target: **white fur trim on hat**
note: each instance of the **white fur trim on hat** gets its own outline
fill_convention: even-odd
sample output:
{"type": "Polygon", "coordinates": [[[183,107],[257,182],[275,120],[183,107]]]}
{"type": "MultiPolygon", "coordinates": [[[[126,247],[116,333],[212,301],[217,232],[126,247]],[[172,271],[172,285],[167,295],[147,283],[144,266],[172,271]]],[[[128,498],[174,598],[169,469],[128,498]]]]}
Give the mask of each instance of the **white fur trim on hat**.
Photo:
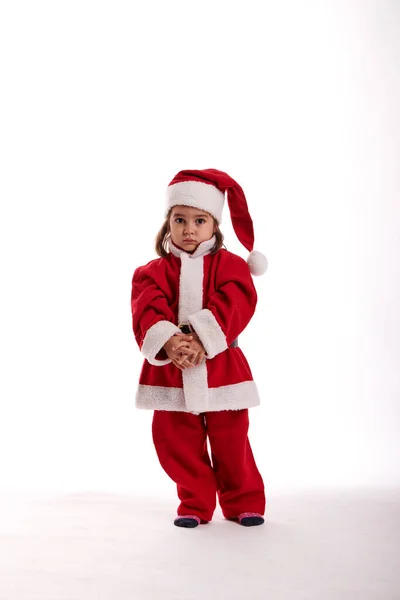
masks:
{"type": "Polygon", "coordinates": [[[219,224],[221,223],[225,194],[219,190],[214,185],[196,181],[184,181],[168,186],[167,191],[167,204],[166,215],[171,207],[178,205],[185,205],[201,209],[213,215],[219,224]]]}

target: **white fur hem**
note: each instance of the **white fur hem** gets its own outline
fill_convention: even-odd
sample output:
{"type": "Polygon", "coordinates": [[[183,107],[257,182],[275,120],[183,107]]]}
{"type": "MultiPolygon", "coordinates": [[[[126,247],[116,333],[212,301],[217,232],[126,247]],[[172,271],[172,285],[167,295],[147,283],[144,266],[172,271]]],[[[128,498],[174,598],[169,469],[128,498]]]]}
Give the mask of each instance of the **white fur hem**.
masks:
{"type": "Polygon", "coordinates": [[[237,410],[254,407],[260,405],[260,400],[258,390],[254,381],[241,382],[241,383],[213,388],[208,388],[208,405],[206,411],[201,408],[197,411],[195,407],[187,408],[183,388],[178,388],[158,386],[139,385],[136,394],[136,407],[142,409],[174,411],[191,412],[195,414],[202,412],[210,412],[226,410],[237,410]]]}
{"type": "Polygon", "coordinates": [[[141,351],[150,364],[157,366],[162,366],[170,363],[172,359],[159,360],[155,358],[164,345],[175,333],[179,333],[180,329],[175,325],[168,321],[159,321],[147,330],[141,349],[141,351]]]}
{"type": "Polygon", "coordinates": [[[213,314],[209,309],[203,309],[187,317],[188,321],[198,335],[207,353],[207,358],[211,359],[228,348],[225,336],[219,324],[213,314]]]}

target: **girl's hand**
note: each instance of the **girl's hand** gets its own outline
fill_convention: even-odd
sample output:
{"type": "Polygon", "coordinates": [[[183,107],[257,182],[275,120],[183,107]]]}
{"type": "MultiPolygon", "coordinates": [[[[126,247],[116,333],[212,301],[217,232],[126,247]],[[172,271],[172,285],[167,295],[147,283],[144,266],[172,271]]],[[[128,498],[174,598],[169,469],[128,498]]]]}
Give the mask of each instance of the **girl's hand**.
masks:
{"type": "Polygon", "coordinates": [[[177,333],[166,342],[163,347],[174,365],[181,370],[188,368],[192,368],[196,365],[188,358],[196,355],[196,351],[190,348],[189,344],[193,339],[192,335],[188,335],[181,333],[177,333]]]}
{"type": "MultiPolygon", "coordinates": [[[[205,358],[206,354],[205,349],[196,332],[192,332],[191,336],[193,337],[192,341],[189,344],[189,350],[195,350],[196,354],[188,356],[188,360],[195,366],[200,365],[205,358]]],[[[182,348],[182,353],[186,352],[186,348],[182,348]]]]}

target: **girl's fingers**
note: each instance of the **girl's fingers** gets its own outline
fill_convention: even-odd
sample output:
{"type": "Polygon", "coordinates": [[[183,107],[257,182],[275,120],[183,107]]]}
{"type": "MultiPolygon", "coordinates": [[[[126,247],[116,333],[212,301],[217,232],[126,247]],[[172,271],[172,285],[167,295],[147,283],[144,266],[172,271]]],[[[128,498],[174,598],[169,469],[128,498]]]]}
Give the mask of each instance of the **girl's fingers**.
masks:
{"type": "Polygon", "coordinates": [[[197,366],[199,364],[198,361],[198,354],[197,351],[194,355],[187,359],[187,361],[191,367],[197,366]]]}
{"type": "Polygon", "coordinates": [[[189,358],[185,357],[183,357],[180,362],[181,365],[185,368],[190,368],[194,366],[194,365],[190,360],[189,358]]]}
{"type": "Polygon", "coordinates": [[[172,362],[178,369],[183,370],[183,368],[176,360],[172,360],[172,362]]]}
{"type": "Polygon", "coordinates": [[[184,359],[184,360],[180,362],[180,364],[186,367],[189,367],[194,366],[192,362],[188,359],[184,359]]]}
{"type": "Polygon", "coordinates": [[[174,362],[175,366],[182,371],[186,369],[187,368],[192,368],[190,367],[194,365],[192,365],[184,363],[183,364],[174,362]]]}
{"type": "Polygon", "coordinates": [[[175,351],[181,348],[189,348],[189,342],[188,342],[184,340],[183,341],[179,341],[172,349],[174,351],[175,351]]]}
{"type": "Polygon", "coordinates": [[[180,348],[179,355],[171,360],[174,365],[181,370],[188,368],[192,368],[198,364],[196,361],[197,353],[198,352],[189,348],[180,348]]]}
{"type": "Polygon", "coordinates": [[[181,355],[176,358],[176,360],[177,362],[182,365],[187,359],[187,357],[183,355],[181,355]]]}
{"type": "Polygon", "coordinates": [[[178,336],[184,341],[192,341],[193,337],[193,336],[181,333],[178,333],[173,335],[178,336]]]}
{"type": "Polygon", "coordinates": [[[180,352],[181,358],[184,360],[189,358],[189,357],[197,354],[196,351],[188,349],[181,349],[180,352]]]}

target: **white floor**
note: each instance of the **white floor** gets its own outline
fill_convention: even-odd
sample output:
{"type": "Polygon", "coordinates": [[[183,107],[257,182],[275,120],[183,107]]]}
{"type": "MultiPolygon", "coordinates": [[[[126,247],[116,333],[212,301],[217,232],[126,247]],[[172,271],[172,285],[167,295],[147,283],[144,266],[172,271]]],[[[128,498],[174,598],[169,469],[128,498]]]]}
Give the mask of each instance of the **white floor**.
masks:
{"type": "Polygon", "coordinates": [[[400,600],[400,490],[369,490],[316,492],[269,492],[266,525],[254,528],[246,528],[224,520],[218,510],[212,523],[188,531],[171,525],[175,510],[175,498],[137,498],[133,496],[93,493],[25,496],[3,493],[0,502],[0,600],[217,600],[400,600]]]}

